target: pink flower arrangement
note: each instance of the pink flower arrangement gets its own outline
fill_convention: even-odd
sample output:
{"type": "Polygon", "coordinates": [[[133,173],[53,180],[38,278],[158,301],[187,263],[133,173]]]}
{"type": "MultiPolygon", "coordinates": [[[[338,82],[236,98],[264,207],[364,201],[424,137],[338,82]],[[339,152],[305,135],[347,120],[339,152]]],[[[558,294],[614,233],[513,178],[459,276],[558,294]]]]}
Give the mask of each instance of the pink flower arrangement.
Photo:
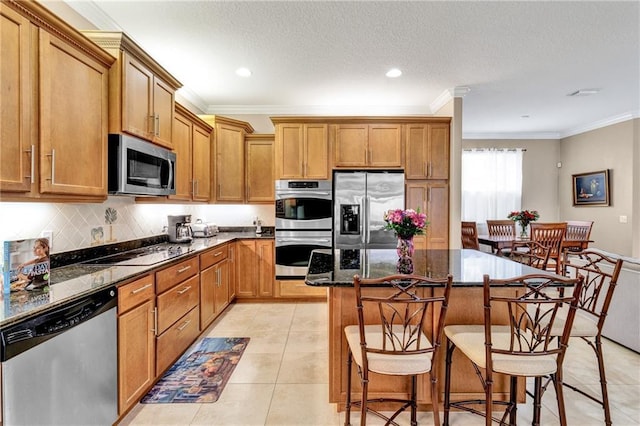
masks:
{"type": "Polygon", "coordinates": [[[392,230],[401,238],[407,238],[423,234],[425,229],[430,224],[426,219],[426,214],[422,213],[418,210],[408,209],[407,210],[397,209],[387,211],[384,215],[384,219],[386,224],[384,229],[392,230]]]}

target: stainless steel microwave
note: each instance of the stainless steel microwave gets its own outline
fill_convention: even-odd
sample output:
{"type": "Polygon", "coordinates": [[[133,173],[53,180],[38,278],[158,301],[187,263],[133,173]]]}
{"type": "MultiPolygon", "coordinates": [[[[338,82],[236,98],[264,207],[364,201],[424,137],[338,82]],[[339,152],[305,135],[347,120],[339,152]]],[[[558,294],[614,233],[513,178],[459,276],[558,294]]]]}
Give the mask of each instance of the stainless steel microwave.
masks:
{"type": "Polygon", "coordinates": [[[108,193],[113,194],[119,194],[141,196],[162,196],[175,194],[175,176],[176,154],[169,150],[131,136],[122,134],[109,134],[108,141],[108,193]]]}

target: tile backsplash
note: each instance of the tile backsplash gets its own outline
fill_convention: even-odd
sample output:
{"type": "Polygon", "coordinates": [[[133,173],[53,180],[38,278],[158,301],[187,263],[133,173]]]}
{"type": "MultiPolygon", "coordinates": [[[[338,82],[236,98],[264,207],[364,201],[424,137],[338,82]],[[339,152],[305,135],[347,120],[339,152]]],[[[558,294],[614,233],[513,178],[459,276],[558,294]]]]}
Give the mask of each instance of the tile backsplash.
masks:
{"type": "Polygon", "coordinates": [[[51,230],[53,242],[50,253],[56,253],[120,241],[143,238],[163,233],[163,227],[167,225],[167,215],[192,214],[192,221],[200,219],[206,222],[212,222],[220,226],[251,226],[255,218],[259,217],[264,226],[275,226],[275,213],[273,205],[200,205],[135,203],[133,197],[113,196],[100,204],[38,203],[0,202],[0,241],[38,237],[51,230]]]}

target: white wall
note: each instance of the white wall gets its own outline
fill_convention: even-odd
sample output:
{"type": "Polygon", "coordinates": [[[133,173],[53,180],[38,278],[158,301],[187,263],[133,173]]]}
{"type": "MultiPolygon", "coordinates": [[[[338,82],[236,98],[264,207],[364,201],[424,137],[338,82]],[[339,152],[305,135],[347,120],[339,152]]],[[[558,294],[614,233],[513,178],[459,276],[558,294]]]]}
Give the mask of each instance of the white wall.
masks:
{"type": "Polygon", "coordinates": [[[638,149],[637,123],[640,119],[635,119],[594,130],[563,139],[560,144],[562,165],[559,176],[559,207],[562,220],[591,220],[595,221],[591,236],[594,241],[592,246],[625,256],[640,257],[640,253],[633,252],[634,242],[637,248],[640,236],[633,232],[634,213],[634,194],[639,191],[640,182],[634,179],[634,171],[640,166],[633,153],[638,149]],[[610,170],[610,206],[573,206],[572,175],[603,170],[610,170]],[[627,223],[620,223],[620,216],[627,216],[627,223]]]}

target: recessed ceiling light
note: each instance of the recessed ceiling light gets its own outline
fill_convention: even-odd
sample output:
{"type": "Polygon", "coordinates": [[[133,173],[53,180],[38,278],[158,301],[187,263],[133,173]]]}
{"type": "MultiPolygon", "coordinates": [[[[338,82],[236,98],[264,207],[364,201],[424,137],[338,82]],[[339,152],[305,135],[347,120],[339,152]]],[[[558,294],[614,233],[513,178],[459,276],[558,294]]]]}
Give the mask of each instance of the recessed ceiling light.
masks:
{"type": "Polygon", "coordinates": [[[238,76],[245,77],[249,77],[253,74],[252,73],[248,68],[242,67],[240,68],[238,68],[235,72],[238,76]]]}
{"type": "Polygon", "coordinates": [[[396,78],[402,75],[402,71],[400,69],[394,68],[392,69],[390,69],[386,74],[387,77],[392,78],[396,78]]]}
{"type": "Polygon", "coordinates": [[[599,93],[600,89],[580,89],[568,94],[567,96],[587,96],[599,93]]]}

